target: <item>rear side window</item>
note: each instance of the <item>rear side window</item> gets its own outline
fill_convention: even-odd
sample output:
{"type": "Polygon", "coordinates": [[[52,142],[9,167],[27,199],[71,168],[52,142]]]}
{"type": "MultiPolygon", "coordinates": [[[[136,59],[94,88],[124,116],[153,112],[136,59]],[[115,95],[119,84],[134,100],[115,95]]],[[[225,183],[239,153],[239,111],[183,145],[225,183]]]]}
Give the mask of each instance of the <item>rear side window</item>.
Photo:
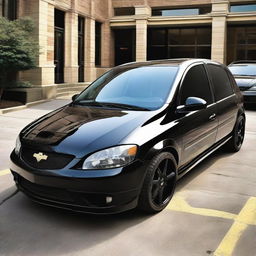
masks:
{"type": "Polygon", "coordinates": [[[210,64],[206,65],[208,66],[209,73],[211,77],[213,84],[216,101],[220,100],[233,94],[233,91],[230,80],[226,71],[221,67],[216,65],[210,64]]]}
{"type": "Polygon", "coordinates": [[[183,105],[185,104],[187,98],[190,97],[198,97],[203,99],[208,103],[206,104],[211,104],[213,101],[208,79],[206,72],[203,66],[204,65],[199,65],[192,67],[187,73],[182,84],[180,92],[180,104],[183,105]]]}

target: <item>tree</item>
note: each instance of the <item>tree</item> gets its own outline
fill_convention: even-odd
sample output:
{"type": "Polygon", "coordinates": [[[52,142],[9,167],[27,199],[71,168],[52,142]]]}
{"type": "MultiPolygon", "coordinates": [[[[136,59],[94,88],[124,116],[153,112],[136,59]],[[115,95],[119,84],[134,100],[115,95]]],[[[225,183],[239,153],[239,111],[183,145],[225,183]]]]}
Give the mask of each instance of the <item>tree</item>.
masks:
{"type": "Polygon", "coordinates": [[[16,84],[17,75],[18,71],[22,71],[34,68],[36,67],[36,61],[39,54],[39,47],[38,42],[34,39],[33,35],[34,29],[34,24],[32,20],[27,17],[19,19],[14,21],[10,21],[0,16],[0,100],[2,95],[4,88],[10,87],[14,87],[16,84]]]}

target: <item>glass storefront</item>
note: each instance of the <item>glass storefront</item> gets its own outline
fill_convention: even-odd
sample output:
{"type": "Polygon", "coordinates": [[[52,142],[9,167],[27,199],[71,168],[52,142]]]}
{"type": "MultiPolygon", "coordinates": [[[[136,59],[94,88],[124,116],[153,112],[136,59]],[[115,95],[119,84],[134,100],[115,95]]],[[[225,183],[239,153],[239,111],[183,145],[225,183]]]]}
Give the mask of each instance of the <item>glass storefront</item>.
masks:
{"type": "Polygon", "coordinates": [[[211,58],[211,27],[199,27],[195,28],[189,27],[187,28],[149,28],[148,31],[148,53],[147,51],[148,60],[164,59],[173,58],[211,58]]]}
{"type": "Polygon", "coordinates": [[[232,61],[241,60],[256,60],[256,32],[255,25],[248,25],[244,26],[238,25],[230,25],[229,27],[228,25],[227,40],[227,62],[228,64],[232,62],[232,61]]]}

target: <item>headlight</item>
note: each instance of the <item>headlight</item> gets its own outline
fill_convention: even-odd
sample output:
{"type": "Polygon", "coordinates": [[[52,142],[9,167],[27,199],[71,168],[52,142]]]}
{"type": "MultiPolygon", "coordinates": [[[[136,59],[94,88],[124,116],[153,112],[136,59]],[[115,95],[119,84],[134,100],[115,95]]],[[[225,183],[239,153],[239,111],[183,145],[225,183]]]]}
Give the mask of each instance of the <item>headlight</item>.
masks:
{"type": "Polygon", "coordinates": [[[137,146],[135,145],[120,145],[122,146],[118,146],[105,149],[97,152],[89,156],[84,162],[82,168],[85,169],[104,169],[115,168],[127,165],[128,164],[134,160],[137,152],[137,146]]]}
{"type": "Polygon", "coordinates": [[[256,85],[254,85],[248,90],[256,91],[256,85]]]}
{"type": "Polygon", "coordinates": [[[19,136],[18,136],[16,140],[15,151],[16,154],[19,154],[21,146],[21,144],[19,136]]]}

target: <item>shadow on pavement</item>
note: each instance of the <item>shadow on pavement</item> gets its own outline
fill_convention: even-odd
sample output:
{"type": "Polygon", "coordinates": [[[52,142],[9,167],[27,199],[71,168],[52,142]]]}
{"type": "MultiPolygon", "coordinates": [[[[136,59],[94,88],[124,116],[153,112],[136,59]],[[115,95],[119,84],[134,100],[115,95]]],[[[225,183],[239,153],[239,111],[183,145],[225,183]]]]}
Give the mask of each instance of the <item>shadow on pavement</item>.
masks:
{"type": "MultiPolygon", "coordinates": [[[[92,215],[76,213],[72,212],[40,205],[31,201],[20,192],[5,202],[0,208],[0,255],[53,255],[76,254],[83,250],[95,247],[114,237],[118,237],[121,233],[126,232],[131,237],[138,224],[140,228],[149,228],[156,220],[160,221],[159,215],[163,216],[169,212],[165,211],[156,215],[147,215],[135,210],[115,215],[92,215]],[[142,221],[146,223],[141,225],[142,221]]],[[[230,155],[218,151],[206,159],[199,165],[186,175],[178,182],[177,191],[180,190],[217,161],[219,159],[230,155]]],[[[171,215],[167,220],[173,221],[171,215]]]]}

